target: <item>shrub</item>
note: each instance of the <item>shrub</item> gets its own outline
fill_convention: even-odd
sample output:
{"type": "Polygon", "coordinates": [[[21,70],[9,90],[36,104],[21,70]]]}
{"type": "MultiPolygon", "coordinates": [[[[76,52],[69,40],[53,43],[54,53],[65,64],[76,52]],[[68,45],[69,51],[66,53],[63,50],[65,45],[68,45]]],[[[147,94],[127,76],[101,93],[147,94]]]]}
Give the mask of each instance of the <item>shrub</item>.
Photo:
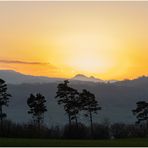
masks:
{"type": "Polygon", "coordinates": [[[79,123],[78,126],[78,128],[76,124],[72,124],[71,126],[67,125],[65,125],[64,129],[63,138],[77,139],[81,139],[89,137],[88,136],[88,131],[87,127],[83,124],[79,123]]]}

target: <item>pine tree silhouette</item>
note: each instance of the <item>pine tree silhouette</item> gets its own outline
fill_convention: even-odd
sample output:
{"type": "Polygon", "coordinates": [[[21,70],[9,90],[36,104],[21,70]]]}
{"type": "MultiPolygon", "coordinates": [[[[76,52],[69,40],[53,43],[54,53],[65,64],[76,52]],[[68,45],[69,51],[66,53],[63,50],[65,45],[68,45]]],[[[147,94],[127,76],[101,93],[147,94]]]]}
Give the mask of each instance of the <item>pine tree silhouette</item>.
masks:
{"type": "Polygon", "coordinates": [[[58,103],[59,105],[63,104],[64,109],[68,116],[69,122],[69,128],[71,125],[71,123],[74,118],[76,122],[76,126],[77,124],[78,126],[77,115],[79,112],[79,104],[78,102],[79,98],[79,94],[77,90],[73,88],[68,86],[69,81],[67,80],[65,80],[64,83],[60,83],[57,88],[58,88],[58,91],[56,93],[56,97],[54,98],[58,99],[58,103]]]}
{"type": "Polygon", "coordinates": [[[2,131],[3,129],[3,119],[8,115],[5,113],[3,113],[3,106],[8,106],[9,100],[11,96],[8,92],[7,94],[7,85],[4,80],[0,79],[0,114],[1,128],[1,132],[4,132],[2,131]]]}
{"type": "Polygon", "coordinates": [[[96,113],[97,115],[98,110],[101,110],[101,106],[100,108],[99,105],[96,99],[95,100],[95,95],[91,93],[85,89],[83,89],[81,94],[80,92],[81,107],[81,110],[85,111],[85,114],[83,114],[87,117],[89,117],[91,126],[91,134],[93,137],[93,113],[96,113]]]}
{"type": "Polygon", "coordinates": [[[140,124],[140,122],[145,121],[147,122],[147,128],[148,126],[148,103],[144,101],[140,101],[135,104],[137,104],[137,108],[131,111],[133,112],[133,113],[136,117],[138,121],[135,123],[140,124]]]}
{"type": "Polygon", "coordinates": [[[45,104],[46,101],[44,96],[39,93],[37,93],[35,97],[33,94],[30,94],[30,96],[27,100],[27,103],[30,109],[28,112],[28,114],[32,114],[32,117],[35,123],[37,123],[38,127],[40,128],[41,123],[43,123],[44,116],[43,118],[44,113],[47,111],[45,104]]]}

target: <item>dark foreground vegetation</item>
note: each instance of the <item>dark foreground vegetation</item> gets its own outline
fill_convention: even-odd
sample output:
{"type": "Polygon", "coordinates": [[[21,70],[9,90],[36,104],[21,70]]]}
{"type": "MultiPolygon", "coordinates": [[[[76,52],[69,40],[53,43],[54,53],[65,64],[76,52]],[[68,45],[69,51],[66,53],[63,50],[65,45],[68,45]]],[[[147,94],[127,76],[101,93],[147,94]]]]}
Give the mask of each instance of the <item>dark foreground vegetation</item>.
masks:
{"type": "Polygon", "coordinates": [[[80,92],[77,90],[69,86],[69,81],[67,80],[57,86],[57,91],[55,97],[59,105],[62,105],[67,117],[68,124],[64,126],[57,126],[47,127],[44,123],[44,114],[48,109],[46,106],[46,99],[43,95],[39,93],[35,94],[31,94],[26,100],[28,107],[28,114],[31,115],[32,119],[30,122],[22,123],[16,123],[11,121],[6,118],[7,114],[3,112],[3,107],[8,106],[9,100],[12,96],[7,91],[7,86],[4,80],[0,79],[0,142],[0,146],[148,146],[148,140],[147,142],[148,134],[148,103],[144,101],[138,101],[136,109],[131,110],[137,119],[136,124],[120,123],[116,123],[112,124],[107,120],[101,123],[94,123],[93,118],[93,114],[97,114],[102,108],[99,104],[94,94],[85,89],[80,92]],[[79,117],[83,115],[87,117],[89,125],[79,122],[79,117]]]}
{"type": "Polygon", "coordinates": [[[32,139],[36,138],[43,139],[111,139],[111,140],[115,139],[134,138],[147,138],[148,136],[148,129],[146,124],[137,125],[131,124],[118,123],[110,124],[109,122],[105,121],[103,123],[99,124],[100,123],[93,124],[94,130],[93,134],[92,136],[91,130],[91,126],[87,126],[79,122],[77,126],[74,122],[69,128],[69,124],[66,125],[61,127],[57,126],[48,127],[44,125],[40,126],[40,128],[32,122],[28,123],[21,124],[17,124],[7,120],[3,120],[3,126],[0,130],[0,137],[9,138],[28,138],[32,139]]]}

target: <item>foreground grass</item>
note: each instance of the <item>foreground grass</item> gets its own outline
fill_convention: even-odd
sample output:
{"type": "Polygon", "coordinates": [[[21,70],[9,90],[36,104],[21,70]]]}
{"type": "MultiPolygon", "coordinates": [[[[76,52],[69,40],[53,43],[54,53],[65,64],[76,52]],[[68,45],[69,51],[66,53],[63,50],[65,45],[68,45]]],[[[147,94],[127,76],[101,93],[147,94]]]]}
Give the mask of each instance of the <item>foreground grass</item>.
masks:
{"type": "Polygon", "coordinates": [[[42,139],[29,139],[11,138],[0,138],[0,146],[16,146],[14,147],[21,146],[33,146],[38,147],[36,146],[45,147],[64,147],[70,147],[75,146],[84,147],[95,147],[102,146],[100,147],[113,146],[113,147],[120,146],[118,147],[125,146],[135,146],[133,147],[140,146],[138,147],[147,146],[148,148],[148,139],[146,138],[141,138],[125,139],[107,140],[60,140],[42,139]]]}

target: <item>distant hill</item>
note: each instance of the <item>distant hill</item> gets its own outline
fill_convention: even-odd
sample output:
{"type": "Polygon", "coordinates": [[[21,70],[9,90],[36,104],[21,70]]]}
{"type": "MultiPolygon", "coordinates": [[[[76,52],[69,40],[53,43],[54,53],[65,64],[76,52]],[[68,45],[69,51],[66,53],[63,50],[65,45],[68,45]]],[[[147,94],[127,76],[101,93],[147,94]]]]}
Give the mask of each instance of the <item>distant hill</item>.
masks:
{"type": "MultiPolygon", "coordinates": [[[[8,82],[6,83],[15,84],[30,83],[48,83],[59,82],[64,80],[64,78],[53,78],[41,76],[37,76],[27,75],[11,70],[0,70],[0,78],[1,78],[8,82]]],[[[86,75],[79,74],[69,80],[75,81],[90,82],[106,82],[100,79],[98,79],[92,76],[90,77],[84,76],[86,75]]]]}
{"type": "Polygon", "coordinates": [[[4,79],[7,83],[14,84],[30,83],[50,83],[55,82],[62,81],[65,79],[57,78],[52,78],[41,76],[37,76],[27,75],[11,70],[0,70],[0,78],[4,79]]]}
{"type": "Polygon", "coordinates": [[[145,87],[143,86],[147,87],[148,83],[148,76],[142,76],[135,79],[131,80],[125,80],[116,82],[115,84],[119,86],[135,87],[145,87]]]}
{"type": "Polygon", "coordinates": [[[74,80],[82,81],[93,82],[105,82],[103,80],[99,79],[96,78],[92,76],[90,77],[84,76],[86,75],[79,74],[77,75],[70,80],[74,80]]]}
{"type": "MultiPolygon", "coordinates": [[[[74,87],[80,91],[83,89],[87,89],[95,94],[102,109],[98,114],[99,115],[94,115],[94,121],[99,122],[106,118],[107,118],[112,122],[135,122],[135,118],[132,114],[131,110],[136,107],[136,102],[140,100],[148,101],[148,77],[144,76],[133,80],[128,80],[120,81],[112,83],[101,83],[90,81],[70,80],[70,86],[74,87]]],[[[28,109],[26,101],[30,93],[36,93],[40,92],[46,97],[47,101],[47,107],[48,111],[45,116],[45,120],[47,125],[63,124],[67,123],[67,117],[63,109],[63,107],[58,105],[55,97],[57,89],[57,86],[63,79],[50,78],[46,77],[36,77],[25,75],[12,71],[0,71],[0,77],[6,80],[6,82],[9,82],[8,86],[8,90],[13,96],[10,102],[9,107],[3,109],[8,113],[8,117],[14,121],[21,122],[29,121],[31,118],[31,116],[27,114],[28,109]],[[25,82],[25,85],[20,83],[25,82]]],[[[77,120],[87,123],[87,119],[81,116],[77,120]]],[[[75,78],[84,78],[85,76],[80,75],[75,78]]]]}
{"type": "MultiPolygon", "coordinates": [[[[83,88],[87,89],[95,94],[102,109],[103,110],[99,111],[98,115],[94,115],[94,120],[95,122],[99,122],[106,118],[107,118],[112,122],[135,122],[135,118],[132,114],[131,110],[135,108],[136,106],[136,102],[140,100],[143,100],[148,101],[148,82],[147,85],[131,87],[127,86],[120,85],[120,86],[114,83],[104,84],[106,83],[92,83],[94,82],[82,83],[70,82],[70,86],[77,88],[80,92],[83,88]]],[[[58,82],[53,82],[55,83],[29,84],[9,84],[8,86],[8,90],[12,95],[13,96],[11,100],[10,101],[9,107],[4,109],[8,114],[8,118],[18,122],[23,122],[31,120],[31,116],[27,114],[28,107],[27,106],[26,101],[30,93],[35,93],[39,92],[41,93],[46,97],[47,101],[47,105],[48,111],[45,116],[45,120],[47,124],[52,125],[59,124],[63,124],[67,123],[67,117],[64,111],[63,106],[59,106],[55,98],[57,89],[58,82]]],[[[83,122],[87,123],[87,119],[83,117],[79,117],[79,122],[80,120],[83,122]]]]}

